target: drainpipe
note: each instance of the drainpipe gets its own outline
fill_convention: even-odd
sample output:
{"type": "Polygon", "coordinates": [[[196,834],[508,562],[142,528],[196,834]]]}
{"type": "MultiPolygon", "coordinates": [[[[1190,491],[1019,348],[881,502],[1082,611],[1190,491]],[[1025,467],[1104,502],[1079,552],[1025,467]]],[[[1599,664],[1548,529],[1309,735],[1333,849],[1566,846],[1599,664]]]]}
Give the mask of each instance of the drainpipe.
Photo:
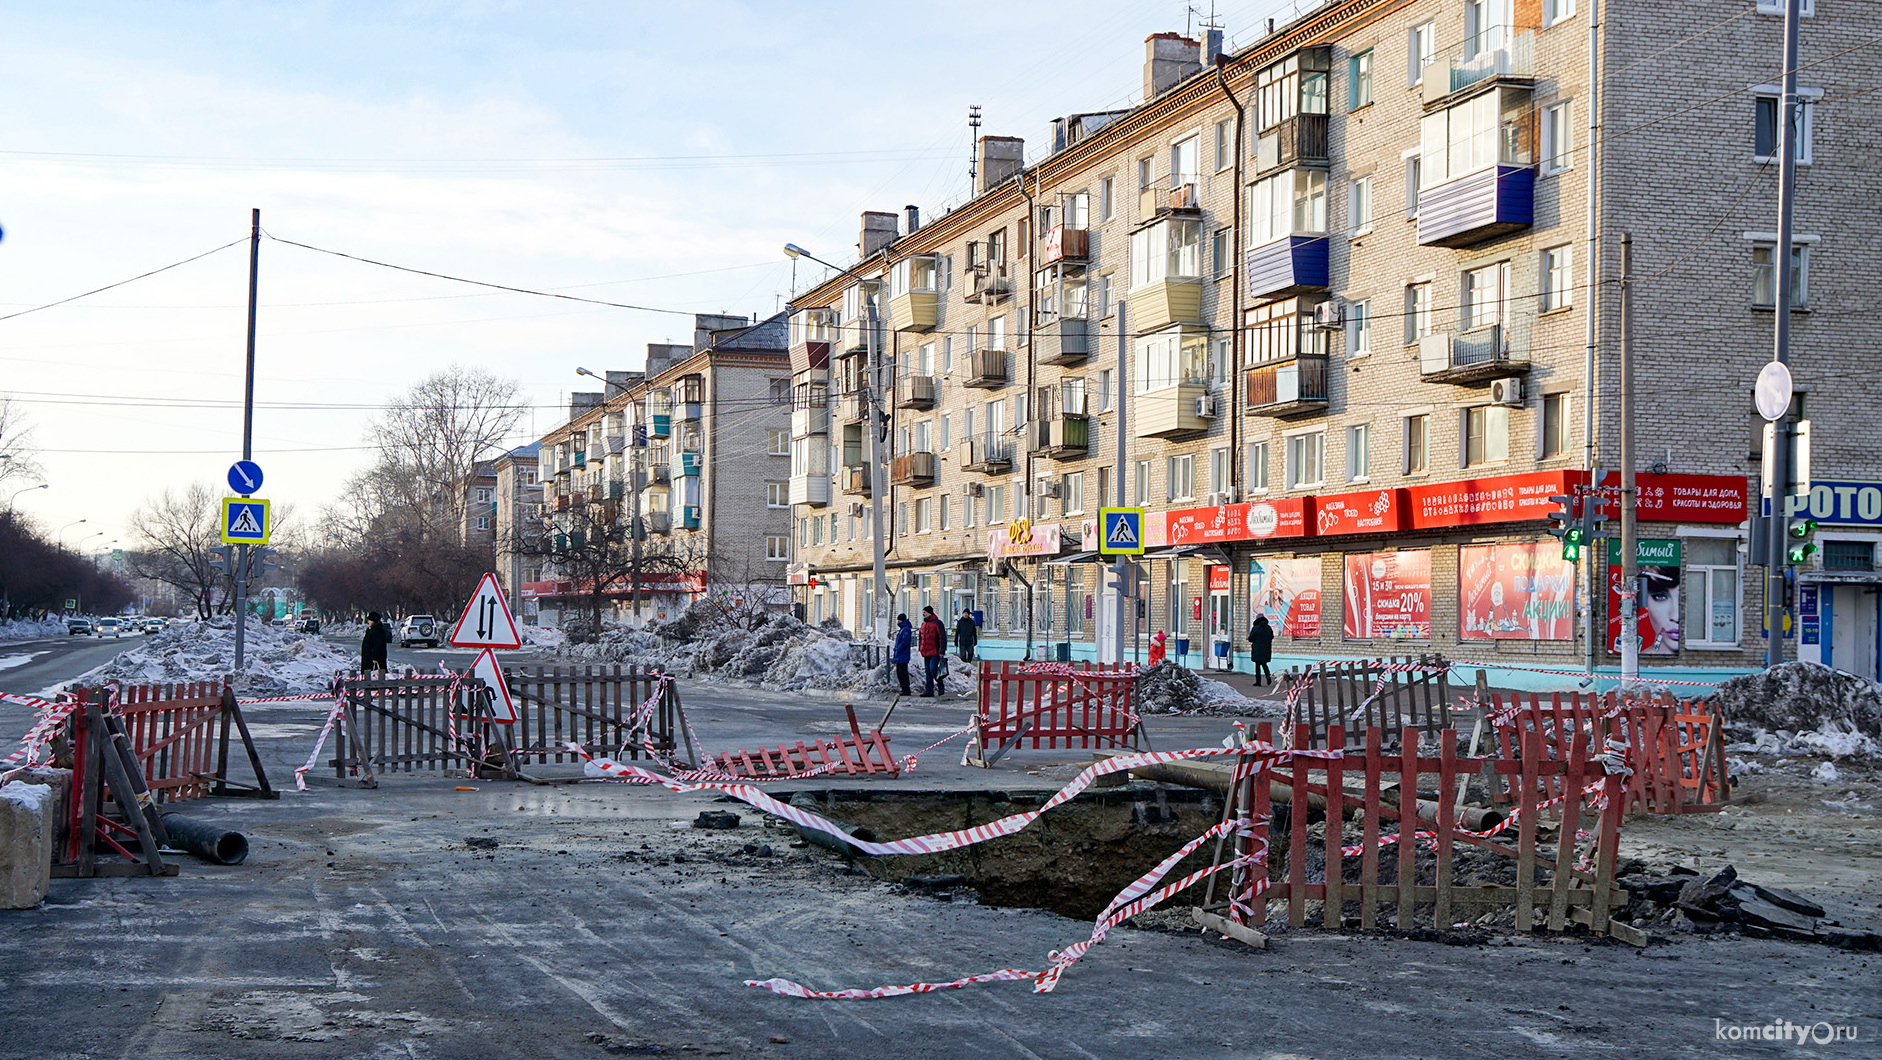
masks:
{"type": "MultiPolygon", "coordinates": [[[[1587,210],[1586,299],[1584,387],[1584,467],[1590,487],[1595,484],[1599,463],[1596,453],[1596,374],[1599,330],[1597,324],[1601,288],[1598,283],[1601,250],[1599,200],[1599,148],[1601,132],[1599,62],[1600,16],[1605,6],[1603,0],[1591,3],[1588,54],[1589,86],[1587,94],[1589,117],[1587,160],[1587,210]]],[[[1591,683],[1598,665],[1598,640],[1595,616],[1598,575],[1606,561],[1606,549],[1591,541],[1585,552],[1587,572],[1582,580],[1587,595],[1584,610],[1587,678],[1591,683]]],[[[1585,495],[1584,504],[1595,502],[1600,495],[1585,495]]]]}
{"type": "MultiPolygon", "coordinates": [[[[1230,371],[1224,385],[1224,405],[1228,411],[1229,427],[1229,476],[1232,484],[1241,482],[1245,475],[1241,425],[1244,414],[1238,392],[1242,386],[1242,298],[1241,275],[1243,227],[1242,212],[1245,107],[1230,88],[1226,72],[1227,58],[1218,52],[1215,67],[1218,82],[1224,94],[1235,109],[1233,180],[1231,212],[1231,309],[1230,326],[1231,350],[1230,371]]],[[[1239,626],[1234,613],[1234,566],[1231,562],[1231,594],[1228,636],[1230,644],[1229,669],[1234,670],[1234,632],[1239,626]]]]}
{"type": "MultiPolygon", "coordinates": [[[[1014,176],[1015,187],[1026,200],[1027,263],[1025,313],[1021,322],[1024,328],[1027,363],[1027,381],[1024,399],[1028,412],[1025,430],[1020,440],[1026,449],[1023,465],[1025,469],[1024,488],[1029,524],[1035,520],[1032,501],[1033,459],[1028,436],[1043,411],[1036,407],[1036,365],[1033,353],[1033,296],[1030,273],[1036,258],[1036,215],[1033,194],[1027,191],[1023,170],[1014,176]]],[[[1033,613],[1033,595],[1029,584],[1027,595],[1027,660],[1033,659],[1033,636],[1036,623],[1033,613]]]]}

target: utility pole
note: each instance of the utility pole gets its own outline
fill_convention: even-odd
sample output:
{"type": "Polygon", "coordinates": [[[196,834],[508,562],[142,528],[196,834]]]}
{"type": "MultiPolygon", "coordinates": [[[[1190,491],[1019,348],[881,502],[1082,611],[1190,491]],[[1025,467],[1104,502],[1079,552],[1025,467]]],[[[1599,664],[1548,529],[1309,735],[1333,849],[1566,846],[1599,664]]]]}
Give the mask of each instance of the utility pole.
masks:
{"type": "Polygon", "coordinates": [[[886,651],[889,644],[889,618],[891,602],[886,570],[886,531],[883,496],[888,482],[885,445],[888,423],[884,407],[883,374],[876,295],[867,282],[857,278],[866,309],[867,353],[872,368],[871,387],[867,396],[870,452],[871,502],[873,566],[876,591],[873,598],[875,639],[886,651]]]}
{"type": "MultiPolygon", "coordinates": [[[[1116,307],[1117,349],[1115,451],[1115,505],[1121,508],[1126,506],[1127,444],[1126,424],[1127,364],[1129,341],[1126,323],[1126,303],[1120,299],[1116,307]]],[[[1115,659],[1121,666],[1125,657],[1124,649],[1126,620],[1134,622],[1135,614],[1132,599],[1135,588],[1134,557],[1120,554],[1116,559],[1114,569],[1117,585],[1116,607],[1114,627],[1115,659]]],[[[1099,528],[1101,541],[1105,532],[1101,519],[1099,528]]]]}
{"type": "MultiPolygon", "coordinates": [[[[1779,211],[1777,241],[1773,254],[1775,331],[1773,361],[1788,366],[1791,325],[1793,224],[1797,145],[1794,141],[1798,103],[1797,84],[1801,0],[1787,0],[1785,14],[1783,88],[1778,137],[1780,160],[1778,200],[1779,211]]],[[[1765,582],[1766,665],[1774,667],[1783,661],[1784,578],[1787,558],[1786,539],[1793,470],[1789,465],[1790,408],[1773,426],[1774,441],[1771,467],[1767,469],[1771,486],[1769,538],[1764,547],[1766,551],[1765,582]]]]}
{"type": "Polygon", "coordinates": [[[1620,331],[1619,364],[1621,495],[1620,508],[1620,545],[1622,572],[1620,590],[1620,629],[1621,685],[1624,691],[1639,679],[1638,579],[1632,376],[1631,312],[1632,290],[1632,233],[1623,233],[1622,246],[1619,316],[1620,331]]]}
{"type": "MultiPolygon", "coordinates": [[[[252,460],[253,406],[254,399],[259,243],[261,233],[258,207],[252,210],[251,242],[247,318],[245,389],[243,420],[242,460],[252,460]]],[[[244,665],[248,558],[249,545],[237,545],[235,580],[235,613],[234,668],[239,674],[244,665]]]]}

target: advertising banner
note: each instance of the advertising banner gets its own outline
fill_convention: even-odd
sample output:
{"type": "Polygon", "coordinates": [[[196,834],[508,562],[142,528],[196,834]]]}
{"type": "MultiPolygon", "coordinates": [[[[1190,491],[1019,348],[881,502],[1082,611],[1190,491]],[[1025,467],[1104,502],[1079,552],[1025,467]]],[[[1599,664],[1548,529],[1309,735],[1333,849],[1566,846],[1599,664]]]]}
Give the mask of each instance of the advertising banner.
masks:
{"type": "Polygon", "coordinates": [[[1315,499],[1315,533],[1324,536],[1347,534],[1396,532],[1403,529],[1404,507],[1399,489],[1382,489],[1362,492],[1322,496],[1315,499]]]}
{"type": "Polygon", "coordinates": [[[1430,552],[1426,550],[1346,555],[1344,571],[1344,635],[1348,638],[1430,639],[1431,635],[1430,603],[1431,599],[1430,552]]]}
{"type": "Polygon", "coordinates": [[[1319,637],[1321,633],[1321,561],[1317,556],[1300,558],[1252,560],[1249,567],[1250,577],[1251,614],[1266,615],[1276,635],[1286,637],[1319,637]]]}
{"type": "Polygon", "coordinates": [[[988,535],[988,556],[994,558],[1056,555],[1061,549],[1061,527],[1055,523],[1035,524],[1025,519],[1014,519],[1003,529],[991,530],[988,535]]]}
{"type": "Polygon", "coordinates": [[[1552,471],[1499,476],[1409,487],[1404,490],[1408,504],[1405,522],[1407,530],[1516,521],[1545,520],[1556,505],[1547,499],[1553,495],[1568,495],[1572,483],[1585,481],[1584,473],[1571,471],[1552,471]]]}
{"type": "Polygon", "coordinates": [[[1170,546],[1304,536],[1308,531],[1306,513],[1308,498],[1299,497],[1171,511],[1167,515],[1167,542],[1170,546]]]}
{"type": "MultiPolygon", "coordinates": [[[[1680,544],[1678,540],[1641,539],[1636,541],[1636,560],[1640,571],[1642,586],[1637,605],[1637,628],[1640,639],[1639,655],[1667,656],[1678,655],[1681,642],[1680,544]]],[[[1622,568],[1619,540],[1609,539],[1607,646],[1609,651],[1619,654],[1622,634],[1621,605],[1622,568]]]]}
{"type": "MultiPolygon", "coordinates": [[[[1643,473],[1637,476],[1637,519],[1649,521],[1739,523],[1746,518],[1748,483],[1744,476],[1643,473]]],[[[1610,517],[1619,517],[1616,509],[1607,512],[1610,517]]]]}
{"type": "Polygon", "coordinates": [[[1561,559],[1561,547],[1553,542],[1497,545],[1464,546],[1459,549],[1459,586],[1460,640],[1495,640],[1566,641],[1574,638],[1574,565],[1561,559]]]}

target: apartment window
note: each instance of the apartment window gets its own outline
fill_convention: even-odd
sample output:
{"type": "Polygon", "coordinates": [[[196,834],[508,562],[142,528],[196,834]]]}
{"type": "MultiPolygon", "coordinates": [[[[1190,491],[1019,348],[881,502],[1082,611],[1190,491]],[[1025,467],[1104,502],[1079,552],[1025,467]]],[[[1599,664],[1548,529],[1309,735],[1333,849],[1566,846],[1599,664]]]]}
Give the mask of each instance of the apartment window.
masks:
{"type": "Polygon", "coordinates": [[[1101,220],[1108,221],[1114,216],[1114,198],[1115,176],[1106,176],[1099,181],[1099,195],[1101,220]]]}
{"type": "Polygon", "coordinates": [[[788,537],[783,535],[766,535],[766,558],[770,561],[786,561],[789,557],[788,537]]]}
{"type": "MultiPolygon", "coordinates": [[[[1754,160],[1760,162],[1773,162],[1777,157],[1781,105],[1780,90],[1773,86],[1760,86],[1755,95],[1755,133],[1754,160]]],[[[1812,160],[1812,114],[1815,98],[1821,96],[1821,90],[1799,88],[1799,97],[1794,116],[1792,133],[1795,160],[1800,164],[1810,164],[1812,160]]]]}
{"type": "Polygon", "coordinates": [[[1085,192],[1077,192],[1063,197],[1063,226],[1069,229],[1080,230],[1089,228],[1089,194],[1085,192]]]}
{"type": "Polygon", "coordinates": [[[978,504],[978,499],[971,494],[963,496],[963,525],[969,528],[977,526],[978,504]]]}
{"type": "Polygon", "coordinates": [[[1541,171],[1545,174],[1557,173],[1572,167],[1573,151],[1572,107],[1570,102],[1558,102],[1543,109],[1540,116],[1540,138],[1541,171]]]}
{"type": "Polygon", "coordinates": [[[945,531],[950,530],[951,502],[951,495],[942,494],[938,499],[938,530],[945,531]]]}
{"type": "Polygon", "coordinates": [[[475,529],[478,531],[487,531],[491,529],[491,521],[489,516],[478,516],[475,521],[475,529]]]}
{"type": "Polygon", "coordinates": [[[1210,474],[1209,483],[1211,492],[1226,492],[1232,488],[1229,471],[1229,452],[1227,448],[1218,447],[1210,450],[1209,459],[1209,468],[1210,474]]]}
{"type": "Polygon", "coordinates": [[[1540,455],[1543,460],[1567,456],[1570,439],[1568,420],[1569,406],[1569,395],[1565,393],[1544,394],[1541,403],[1541,436],[1540,455]]]}
{"type": "Polygon", "coordinates": [[[1408,84],[1415,86],[1422,83],[1425,69],[1436,60],[1436,22],[1426,22],[1411,28],[1408,37],[1408,84]]]}
{"type": "Polygon", "coordinates": [[[1464,465],[1470,467],[1508,462],[1509,408],[1502,406],[1478,406],[1464,411],[1465,440],[1464,465]]]}
{"type": "Polygon", "coordinates": [[[1504,46],[1505,29],[1510,13],[1508,9],[1509,0],[1465,0],[1465,39],[1464,58],[1469,59],[1486,52],[1494,51],[1504,46]]]}
{"type": "Polygon", "coordinates": [[[1084,472],[1072,472],[1064,475],[1061,482],[1061,502],[1062,514],[1067,516],[1081,514],[1085,511],[1084,480],[1084,472]]]}
{"type": "Polygon", "coordinates": [[[1504,301],[1510,274],[1510,263],[1505,262],[1466,272],[1464,278],[1464,330],[1472,330],[1502,323],[1505,318],[1504,301]]]}
{"type": "Polygon", "coordinates": [[[790,440],[788,430],[781,430],[769,429],[767,433],[767,454],[773,456],[790,456],[790,440]]]}
{"type": "Polygon", "coordinates": [[[1231,339],[1225,337],[1210,340],[1206,382],[1212,385],[1226,385],[1229,381],[1231,346],[1231,339]]]}
{"type": "Polygon", "coordinates": [[[1325,436],[1324,429],[1290,436],[1286,441],[1284,474],[1287,490],[1319,487],[1324,484],[1324,458],[1325,436]]]}
{"type": "Polygon", "coordinates": [[[1825,570],[1869,572],[1875,570],[1875,546],[1873,541],[1859,540],[1825,540],[1823,544],[1822,565],[1825,570]]]}
{"type": "Polygon", "coordinates": [[[1098,507],[1102,507],[1112,502],[1114,498],[1112,487],[1112,468],[1108,466],[1102,466],[1097,469],[1096,487],[1097,491],[1095,500],[1098,507]]]}
{"type": "Polygon", "coordinates": [[[1195,454],[1182,454],[1168,457],[1167,465],[1166,494],[1168,501],[1193,500],[1195,493],[1195,454]]]}
{"type": "Polygon", "coordinates": [[[1420,192],[1422,180],[1422,164],[1420,155],[1412,154],[1405,158],[1405,198],[1407,219],[1414,219],[1418,216],[1420,192]]]}
{"type": "Polygon", "coordinates": [[[1419,283],[1406,286],[1405,292],[1405,345],[1416,344],[1421,338],[1432,333],[1432,288],[1430,283],[1419,283]]]}
{"type": "Polygon", "coordinates": [[[1260,246],[1294,234],[1316,235],[1327,231],[1327,173],[1317,169],[1296,168],[1287,170],[1253,184],[1249,191],[1250,245],[1260,246]]]}
{"type": "Polygon", "coordinates": [[[1563,245],[1543,250],[1541,258],[1541,281],[1540,308],[1543,313],[1570,307],[1573,302],[1573,245],[1563,245]]]}
{"type": "MultiPolygon", "coordinates": [[[[1754,287],[1753,292],[1753,306],[1774,307],[1776,303],[1776,275],[1774,267],[1776,248],[1771,242],[1753,245],[1752,254],[1754,287]]],[[[1802,308],[1807,305],[1808,287],[1808,245],[1793,244],[1790,276],[1792,308],[1802,308]]]]}
{"type": "Polygon", "coordinates": [[[1139,507],[1143,507],[1147,505],[1150,495],[1150,460],[1140,460],[1135,463],[1133,490],[1133,505],[1139,507]]]}
{"type": "Polygon", "coordinates": [[[1571,17],[1576,14],[1576,0],[1544,0],[1543,9],[1544,25],[1552,25],[1571,17]]]}
{"type": "Polygon", "coordinates": [[[785,482],[769,481],[766,485],[767,508],[783,508],[788,506],[788,486],[785,482]]]}
{"type": "Polygon", "coordinates": [[[1737,647],[1740,635],[1738,616],[1740,583],[1737,539],[1722,537],[1689,537],[1681,540],[1683,565],[1682,589],[1687,608],[1684,628],[1687,647],[1715,646],[1722,648],[1737,647]]]}
{"type": "Polygon", "coordinates": [[[924,420],[915,424],[913,452],[928,453],[934,451],[932,447],[932,422],[924,420]]]}
{"type": "Polygon", "coordinates": [[[1421,474],[1429,471],[1430,424],[1431,418],[1429,414],[1419,414],[1404,417],[1405,430],[1404,467],[1405,474],[1421,474]]]}
{"type": "MultiPolygon", "coordinates": [[[[1786,13],[1786,5],[1785,0],[1756,0],[1757,4],[1756,11],[1761,14],[1782,15],[1786,13]]],[[[1800,15],[1808,17],[1814,15],[1814,6],[1815,0],[1802,0],[1800,7],[1800,15]]]]}
{"type": "Polygon", "coordinates": [[[1351,303],[1345,307],[1347,353],[1349,357],[1365,356],[1371,352],[1372,318],[1369,301],[1362,300],[1351,303]]]}
{"type": "Polygon", "coordinates": [[[1173,144],[1170,150],[1170,188],[1175,189],[1184,186],[1198,183],[1200,175],[1200,146],[1199,137],[1192,136],[1173,144]]]}
{"type": "Polygon", "coordinates": [[[1373,223],[1373,178],[1369,175],[1351,180],[1349,187],[1349,230],[1354,236],[1370,231],[1373,223]]]}
{"type": "Polygon", "coordinates": [[[1232,119],[1216,122],[1214,127],[1215,167],[1218,172],[1229,169],[1234,162],[1233,129],[1232,119]]]}
{"type": "Polygon", "coordinates": [[[1138,191],[1141,193],[1150,189],[1153,182],[1153,162],[1151,158],[1145,157],[1137,161],[1137,179],[1138,191]]]}
{"type": "Polygon", "coordinates": [[[1211,243],[1212,249],[1212,259],[1215,278],[1220,279],[1229,276],[1232,268],[1232,232],[1230,228],[1224,227],[1216,230],[1213,234],[1211,243]]]}
{"type": "Polygon", "coordinates": [[[1246,472],[1248,488],[1251,492],[1266,492],[1270,487],[1269,462],[1269,442],[1261,441],[1249,444],[1246,457],[1246,472]]]}
{"type": "Polygon", "coordinates": [[[1352,482],[1362,482],[1369,481],[1370,473],[1370,427],[1367,423],[1348,427],[1346,434],[1346,453],[1347,481],[1352,482]]]}
{"type": "Polygon", "coordinates": [[[1000,523],[1006,521],[1006,493],[1007,487],[1003,485],[989,485],[987,489],[987,522],[991,524],[1000,523]]]}
{"type": "Polygon", "coordinates": [[[940,369],[942,374],[950,373],[954,366],[953,343],[953,336],[943,336],[940,345],[940,354],[941,358],[940,369]]]}
{"type": "Polygon", "coordinates": [[[1146,393],[1185,383],[1203,383],[1207,379],[1208,341],[1206,335],[1176,332],[1156,332],[1135,341],[1132,357],[1134,363],[1136,393],[1146,393]]]}
{"type": "Polygon", "coordinates": [[[787,405],[791,403],[791,381],[787,379],[770,379],[769,384],[769,396],[772,404],[787,405]]]}
{"type": "Polygon", "coordinates": [[[478,502],[489,502],[492,498],[492,490],[488,488],[478,488],[475,492],[475,497],[478,502]]]}
{"type": "Polygon", "coordinates": [[[938,451],[945,451],[949,449],[951,444],[951,414],[943,413],[939,418],[938,441],[938,451]]]}
{"type": "Polygon", "coordinates": [[[1115,384],[1115,374],[1113,369],[1103,369],[1098,374],[1097,412],[1102,413],[1111,411],[1113,407],[1115,384]]]}
{"type": "Polygon", "coordinates": [[[1195,279],[1201,278],[1200,245],[1200,222],[1195,220],[1169,219],[1154,223],[1131,233],[1130,258],[1131,291],[1170,280],[1195,279]]]}
{"type": "Polygon", "coordinates": [[[822,545],[823,525],[823,521],[821,517],[816,517],[810,520],[811,538],[810,545],[817,546],[822,545]]]}
{"type": "Polygon", "coordinates": [[[1352,56],[1348,62],[1349,86],[1349,110],[1355,110],[1368,105],[1373,102],[1373,51],[1369,49],[1352,56]]]}
{"type": "Polygon", "coordinates": [[[923,497],[917,499],[915,503],[915,533],[928,533],[932,530],[931,515],[931,498],[923,497]]]}

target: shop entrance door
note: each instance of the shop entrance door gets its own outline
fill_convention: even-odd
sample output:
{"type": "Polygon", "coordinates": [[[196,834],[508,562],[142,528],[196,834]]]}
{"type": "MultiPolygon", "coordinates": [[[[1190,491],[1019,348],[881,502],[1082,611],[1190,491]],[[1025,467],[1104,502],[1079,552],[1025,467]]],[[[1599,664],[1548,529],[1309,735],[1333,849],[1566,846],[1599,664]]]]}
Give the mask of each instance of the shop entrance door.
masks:
{"type": "Polygon", "coordinates": [[[1882,596],[1875,585],[1839,585],[1832,588],[1826,586],[1830,612],[1831,665],[1875,681],[1878,675],[1878,609],[1882,596]]]}
{"type": "Polygon", "coordinates": [[[1231,568],[1225,565],[1209,567],[1209,647],[1204,666],[1209,669],[1226,670],[1233,666],[1234,626],[1230,590],[1231,568]]]}

